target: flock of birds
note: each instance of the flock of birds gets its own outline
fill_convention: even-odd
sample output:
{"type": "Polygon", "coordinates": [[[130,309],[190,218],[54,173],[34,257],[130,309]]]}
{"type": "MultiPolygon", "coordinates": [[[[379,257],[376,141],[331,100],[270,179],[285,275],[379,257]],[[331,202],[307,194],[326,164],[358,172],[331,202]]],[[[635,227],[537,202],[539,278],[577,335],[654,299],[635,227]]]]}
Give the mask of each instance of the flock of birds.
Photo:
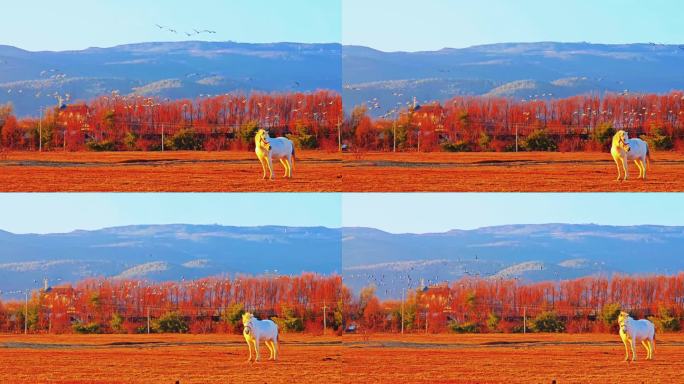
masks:
{"type": "MultiPolygon", "coordinates": [[[[202,30],[192,29],[193,32],[182,31],[182,33],[186,35],[187,37],[191,37],[195,35],[206,34],[216,34],[217,32],[213,30],[210,30],[206,29],[202,30]]],[[[173,27],[169,26],[159,25],[161,24],[155,24],[156,27],[161,30],[176,34],[179,34],[178,30],[173,27]]]]}

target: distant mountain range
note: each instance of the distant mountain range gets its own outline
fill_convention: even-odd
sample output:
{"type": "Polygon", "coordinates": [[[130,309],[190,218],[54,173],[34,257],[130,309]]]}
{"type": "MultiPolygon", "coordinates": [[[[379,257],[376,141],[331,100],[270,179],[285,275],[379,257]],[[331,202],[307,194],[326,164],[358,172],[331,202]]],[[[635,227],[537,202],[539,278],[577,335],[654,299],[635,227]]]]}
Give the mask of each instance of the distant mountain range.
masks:
{"type": "Polygon", "coordinates": [[[377,117],[400,104],[405,106],[415,96],[419,103],[446,100],[454,96],[501,96],[519,99],[542,99],[557,98],[589,93],[602,94],[606,92],[651,92],[660,93],[684,89],[684,77],[681,70],[684,66],[684,45],[638,44],[612,45],[602,44],[541,42],[537,43],[506,43],[477,46],[461,49],[446,49],[424,52],[384,52],[361,46],[344,46],[342,56],[345,107],[349,110],[352,106],[366,103],[370,107],[380,106],[369,111],[377,117]]]}
{"type": "Polygon", "coordinates": [[[404,287],[413,289],[445,281],[452,281],[464,277],[497,278],[516,278],[529,282],[577,278],[583,276],[600,274],[610,276],[616,273],[637,274],[673,274],[684,270],[684,227],[642,226],[619,227],[594,225],[548,224],[544,225],[514,225],[482,228],[474,230],[455,230],[443,233],[423,234],[392,234],[370,228],[343,228],[343,276],[346,284],[357,292],[364,286],[375,285],[379,296],[386,298],[399,298],[404,287]]]}
{"type": "Polygon", "coordinates": [[[236,91],[248,93],[252,91],[270,92],[275,91],[311,91],[319,89],[341,90],[341,46],[337,44],[310,44],[288,43],[259,44],[191,41],[187,42],[156,42],[125,45],[108,48],[90,48],[78,51],[32,52],[9,46],[0,46],[0,104],[11,100],[19,116],[38,115],[40,107],[56,105],[55,92],[62,95],[69,93],[72,100],[86,100],[118,90],[122,95],[132,94],[176,98],[194,98],[209,94],[213,95],[236,91]]]}
{"type": "Polygon", "coordinates": [[[37,115],[40,106],[56,105],[55,93],[71,95],[71,100],[85,100],[117,90],[121,93],[174,98],[193,98],[235,91],[309,91],[320,89],[343,91],[346,109],[372,100],[372,115],[382,115],[400,103],[405,106],[415,96],[419,102],[448,99],[457,95],[503,96],[524,99],[560,97],[589,93],[620,92],[662,92],[684,89],[684,45],[636,44],[614,45],[582,43],[505,43],[426,52],[384,52],[365,47],[328,44],[275,43],[260,44],[191,41],[187,42],[153,42],[62,52],[31,52],[0,44],[0,103],[11,101],[20,116],[37,115]]]}
{"type": "Polygon", "coordinates": [[[90,277],[112,277],[160,281],[190,279],[219,275],[251,274],[256,275],[268,273],[297,274],[304,272],[315,272],[323,274],[341,273],[341,251],[340,230],[320,227],[227,227],[215,225],[184,225],[178,224],[117,227],[91,231],[77,231],[61,234],[15,234],[0,231],[0,291],[8,291],[38,287],[45,276],[54,284],[77,281],[90,277]]]}
{"type": "Polygon", "coordinates": [[[140,225],[56,234],[16,234],[0,231],[0,288],[4,293],[0,297],[7,298],[8,291],[38,287],[45,276],[54,284],[74,282],[91,277],[146,279],[154,281],[174,281],[220,275],[251,274],[299,274],[306,271],[324,274],[341,273],[347,285],[356,292],[366,285],[376,284],[378,296],[400,298],[402,288],[415,288],[469,276],[484,278],[516,278],[526,282],[566,279],[599,274],[610,276],[615,273],[638,274],[673,274],[684,270],[684,227],[648,226],[630,226],[626,227],[565,224],[513,225],[425,234],[393,234],[369,228],[279,227],[227,227],[216,225],[178,225],[140,225]]]}

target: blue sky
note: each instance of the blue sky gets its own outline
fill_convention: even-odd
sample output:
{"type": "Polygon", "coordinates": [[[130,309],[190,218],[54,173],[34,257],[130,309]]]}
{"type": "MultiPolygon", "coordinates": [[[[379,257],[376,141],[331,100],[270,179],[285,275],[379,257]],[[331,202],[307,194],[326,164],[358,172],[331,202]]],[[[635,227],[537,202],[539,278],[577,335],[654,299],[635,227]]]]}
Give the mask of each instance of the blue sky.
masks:
{"type": "Polygon", "coordinates": [[[610,225],[635,225],[644,224],[684,226],[684,194],[671,193],[663,194],[656,193],[636,194],[609,193],[559,194],[554,193],[540,194],[518,194],[514,193],[496,194],[481,193],[419,194],[344,194],[342,224],[346,227],[359,226],[376,228],[393,233],[416,233],[441,232],[453,229],[472,229],[487,226],[511,224],[570,223],[590,223],[610,225]]]}
{"type": "Polygon", "coordinates": [[[336,228],[341,226],[341,194],[269,193],[185,194],[164,193],[160,194],[109,194],[105,193],[85,194],[74,193],[58,194],[31,194],[0,194],[0,229],[15,233],[48,233],[67,232],[76,229],[95,229],[114,226],[138,224],[215,224],[241,226],[276,225],[297,226],[323,226],[336,228]]]}
{"type": "Polygon", "coordinates": [[[481,44],[506,42],[554,41],[571,42],[586,41],[596,43],[684,43],[684,29],[681,24],[684,13],[684,2],[677,0],[579,0],[565,1],[543,0],[387,0],[343,0],[343,43],[368,46],[385,51],[408,51],[433,50],[449,47],[458,48],[481,44]]]}
{"type": "Polygon", "coordinates": [[[93,46],[104,47],[137,42],[190,40],[181,31],[192,32],[192,28],[215,30],[216,34],[202,34],[200,39],[215,41],[264,42],[288,41],[303,42],[339,42],[341,38],[341,0],[314,1],[310,0],[200,0],[193,1],[167,0],[74,0],[62,1],[23,0],[6,2],[2,8],[3,19],[0,23],[0,44],[11,45],[30,50],[54,50],[81,49],[93,46]],[[172,27],[178,31],[178,35],[156,28],[155,23],[172,27]]]}

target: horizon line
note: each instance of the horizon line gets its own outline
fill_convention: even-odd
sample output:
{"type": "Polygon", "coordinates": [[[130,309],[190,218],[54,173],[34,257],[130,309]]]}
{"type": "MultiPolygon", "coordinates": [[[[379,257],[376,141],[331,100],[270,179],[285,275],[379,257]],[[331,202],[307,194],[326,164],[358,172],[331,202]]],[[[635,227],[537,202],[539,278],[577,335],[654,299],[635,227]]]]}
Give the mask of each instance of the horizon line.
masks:
{"type": "Polygon", "coordinates": [[[624,225],[602,224],[594,222],[575,223],[567,222],[544,222],[542,223],[515,223],[488,225],[471,228],[459,228],[455,227],[439,231],[418,232],[418,231],[409,232],[403,231],[399,232],[395,232],[380,228],[371,226],[356,225],[335,227],[322,225],[300,226],[271,224],[251,225],[234,225],[214,223],[199,224],[187,223],[146,223],[108,226],[91,229],[76,228],[68,231],[52,232],[14,232],[0,228],[0,232],[4,232],[13,235],[59,235],[72,234],[76,232],[94,232],[111,229],[117,229],[131,227],[160,227],[183,226],[196,227],[211,226],[225,228],[256,229],[269,227],[276,228],[289,228],[306,229],[321,228],[331,230],[360,229],[374,230],[394,235],[423,235],[446,234],[456,231],[475,231],[484,229],[508,227],[509,226],[549,226],[556,225],[579,226],[590,226],[620,228],[643,227],[680,228],[684,228],[684,225],[669,225],[646,223],[624,225]]]}

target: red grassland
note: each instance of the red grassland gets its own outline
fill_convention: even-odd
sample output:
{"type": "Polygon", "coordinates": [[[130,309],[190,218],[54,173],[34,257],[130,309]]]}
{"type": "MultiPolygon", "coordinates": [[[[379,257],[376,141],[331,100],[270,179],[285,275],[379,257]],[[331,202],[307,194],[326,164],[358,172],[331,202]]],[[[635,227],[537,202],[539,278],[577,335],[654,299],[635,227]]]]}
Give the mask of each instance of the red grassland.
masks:
{"type": "Polygon", "coordinates": [[[340,154],[324,151],[298,151],[292,180],[283,179],[283,167],[278,163],[274,163],[275,181],[262,180],[262,169],[253,152],[244,151],[214,152],[176,151],[170,152],[59,152],[8,152],[0,160],[0,192],[127,192],[131,191],[150,192],[331,192],[341,191],[342,186],[340,154]]]}
{"type": "Polygon", "coordinates": [[[616,182],[617,172],[616,167],[609,153],[593,152],[560,153],[552,152],[494,153],[490,152],[470,153],[399,153],[372,152],[368,153],[344,154],[343,159],[343,191],[348,192],[669,192],[684,191],[684,152],[655,152],[646,181],[638,180],[638,169],[630,162],[630,179],[626,182],[616,182]]]}
{"type": "Polygon", "coordinates": [[[344,338],[343,366],[345,383],[375,383],[398,382],[425,383],[606,383],[610,382],[631,383],[672,383],[684,374],[684,334],[658,334],[655,361],[644,361],[645,350],[639,346],[637,363],[624,363],[624,348],[618,335],[602,334],[501,334],[473,335],[416,335],[376,334],[366,338],[358,336],[344,338]]]}
{"type": "MultiPolygon", "coordinates": [[[[60,335],[0,336],[0,383],[179,383],[185,384],[202,383],[305,383],[339,383],[341,379],[341,338],[333,336],[318,336],[295,334],[286,334],[281,336],[281,356],[278,362],[264,361],[254,364],[247,363],[247,347],[241,335],[60,335]]],[[[262,345],[262,358],[267,359],[268,350],[262,345]]]]}

